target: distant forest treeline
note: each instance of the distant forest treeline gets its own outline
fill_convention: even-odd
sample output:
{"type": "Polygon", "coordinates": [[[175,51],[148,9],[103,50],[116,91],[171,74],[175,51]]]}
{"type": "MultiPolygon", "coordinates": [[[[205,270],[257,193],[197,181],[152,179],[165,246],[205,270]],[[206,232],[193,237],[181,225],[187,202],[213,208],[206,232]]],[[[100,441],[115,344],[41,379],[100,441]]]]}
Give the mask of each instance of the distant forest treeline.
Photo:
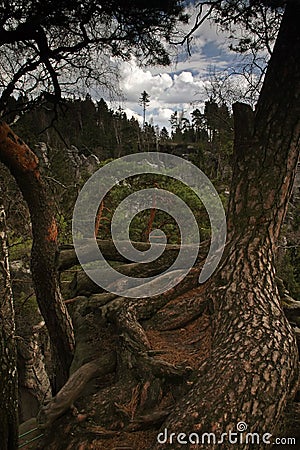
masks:
{"type": "MultiPolygon", "coordinates": [[[[57,149],[75,146],[79,151],[87,156],[92,153],[102,160],[119,157],[124,155],[141,151],[164,151],[182,155],[189,154],[194,162],[199,164],[205,152],[213,153],[214,157],[227,159],[232,150],[233,134],[233,121],[231,113],[226,105],[219,105],[211,100],[207,101],[203,111],[197,108],[192,112],[190,120],[185,116],[183,111],[175,111],[170,118],[171,133],[164,126],[162,129],[146,121],[143,128],[135,118],[129,119],[124,111],[120,108],[116,111],[109,108],[106,102],[102,98],[95,103],[89,95],[84,99],[68,99],[53,111],[53,106],[45,104],[29,112],[24,113],[15,123],[14,129],[30,146],[42,141],[57,149]]],[[[18,111],[19,105],[24,103],[24,98],[11,98],[9,107],[9,111],[18,111]]],[[[15,117],[13,112],[11,118],[15,117]]]]}

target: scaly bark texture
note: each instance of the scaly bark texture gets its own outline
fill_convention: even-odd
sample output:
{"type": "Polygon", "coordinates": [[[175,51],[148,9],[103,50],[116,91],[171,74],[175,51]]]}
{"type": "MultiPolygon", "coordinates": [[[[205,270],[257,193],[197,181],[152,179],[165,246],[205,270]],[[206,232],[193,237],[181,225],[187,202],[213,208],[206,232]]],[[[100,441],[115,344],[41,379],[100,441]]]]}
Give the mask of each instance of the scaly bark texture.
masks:
{"type": "Polygon", "coordinates": [[[37,300],[41,313],[45,320],[52,344],[55,366],[55,376],[52,383],[53,392],[57,392],[61,388],[68,378],[68,372],[72,359],[74,347],[74,341],[72,325],[66,308],[62,301],[55,264],[55,258],[57,247],[57,226],[54,211],[54,206],[40,172],[37,157],[30,149],[9,127],[6,123],[0,121],[0,160],[8,167],[15,178],[28,205],[32,224],[33,242],[31,256],[31,268],[37,300]]]}
{"type": "Polygon", "coordinates": [[[18,441],[18,393],[17,380],[16,357],[15,328],[13,299],[10,281],[10,272],[8,262],[8,251],[6,237],[5,212],[3,206],[0,204],[0,357],[1,361],[0,370],[0,447],[4,450],[16,450],[18,441]]]}
{"type": "MultiPolygon", "coordinates": [[[[273,54],[268,68],[260,98],[255,112],[245,105],[236,104],[234,108],[235,128],[235,163],[228,217],[228,242],[223,262],[211,285],[209,296],[214,308],[213,324],[214,328],[212,351],[209,358],[199,371],[198,378],[190,392],[181,400],[161,429],[168,430],[168,443],[170,443],[170,433],[176,433],[172,438],[172,449],[182,448],[182,439],[187,441],[187,448],[207,448],[208,436],[202,445],[202,433],[216,433],[216,443],[211,435],[209,449],[233,447],[226,436],[221,444],[217,442],[222,433],[237,432],[237,422],[244,421],[248,427],[247,432],[275,434],[282,413],[287,403],[294,396],[298,378],[298,353],[295,337],[283,313],[275,280],[274,259],[276,243],[286,211],[299,155],[300,117],[300,4],[294,3],[287,4],[273,54]],[[194,434],[190,442],[188,437],[191,432],[198,433],[200,445],[196,446],[197,439],[194,434]],[[180,432],[187,433],[186,437],[181,436],[178,443],[177,437],[180,432]]],[[[251,438],[248,444],[244,438],[237,448],[242,449],[251,449],[251,438]]],[[[165,448],[165,444],[155,444],[154,449],[165,448]]],[[[264,449],[266,444],[260,441],[259,448],[264,449]]]]}

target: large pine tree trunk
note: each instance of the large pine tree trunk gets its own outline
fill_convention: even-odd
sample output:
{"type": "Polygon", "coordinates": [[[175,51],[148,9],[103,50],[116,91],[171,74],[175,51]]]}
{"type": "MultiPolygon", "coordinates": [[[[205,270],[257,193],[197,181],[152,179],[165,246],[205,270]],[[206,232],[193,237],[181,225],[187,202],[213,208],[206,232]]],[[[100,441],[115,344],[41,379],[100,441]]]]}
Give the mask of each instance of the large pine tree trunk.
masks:
{"type": "MultiPolygon", "coordinates": [[[[210,287],[210,298],[214,308],[213,324],[214,328],[213,345],[210,357],[201,369],[197,380],[188,395],[182,399],[163,427],[169,433],[196,432],[200,435],[205,432],[215,432],[218,440],[222,433],[237,432],[237,423],[241,421],[246,423],[250,432],[275,434],[280,416],[288,401],[292,399],[297,386],[299,361],[295,337],[283,313],[275,280],[274,259],[276,252],[276,243],[286,211],[299,155],[300,121],[300,4],[292,1],[286,8],[273,54],[269,65],[261,95],[255,112],[245,105],[236,104],[234,108],[235,128],[235,164],[228,217],[229,235],[223,262],[210,287]]],[[[173,438],[172,449],[182,448],[182,444],[173,438]]],[[[232,448],[232,444],[225,438],[221,448],[232,448]]],[[[247,449],[251,447],[250,443],[242,442],[238,448],[247,449]]],[[[211,438],[210,449],[220,448],[211,438]]],[[[165,444],[157,444],[156,448],[165,448],[165,444]]],[[[207,441],[198,448],[207,448],[207,441]]],[[[265,448],[265,444],[261,441],[259,448],[265,448]]],[[[195,448],[190,443],[188,448],[195,448]]]]}
{"type": "Polygon", "coordinates": [[[8,167],[15,178],[28,205],[30,213],[32,225],[33,242],[31,256],[31,268],[38,305],[46,323],[53,349],[55,369],[55,375],[52,385],[53,391],[57,392],[61,388],[68,378],[68,373],[73,354],[74,342],[72,324],[65,306],[62,301],[55,262],[57,247],[57,228],[52,197],[49,195],[38,166],[38,159],[26,144],[22,142],[4,122],[0,122],[0,160],[8,167]]]}
{"type": "Polygon", "coordinates": [[[6,238],[5,213],[3,206],[0,204],[0,358],[1,362],[0,371],[0,445],[1,450],[16,450],[18,439],[18,389],[17,380],[16,357],[15,329],[13,300],[10,279],[10,274],[8,262],[8,252],[6,238]]]}

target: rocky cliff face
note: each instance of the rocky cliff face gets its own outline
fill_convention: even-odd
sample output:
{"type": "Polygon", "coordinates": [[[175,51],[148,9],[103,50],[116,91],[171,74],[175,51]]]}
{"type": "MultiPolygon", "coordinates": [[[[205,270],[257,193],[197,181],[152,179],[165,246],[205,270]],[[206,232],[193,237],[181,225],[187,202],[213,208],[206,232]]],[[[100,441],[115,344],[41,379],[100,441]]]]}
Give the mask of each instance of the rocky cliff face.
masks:
{"type": "Polygon", "coordinates": [[[31,418],[36,416],[42,403],[51,397],[50,384],[48,375],[46,371],[45,358],[45,352],[49,352],[48,345],[48,337],[44,322],[42,321],[37,325],[33,326],[27,336],[19,338],[17,347],[18,353],[18,366],[19,388],[19,420],[21,423],[31,418]]]}
{"type": "Polygon", "coordinates": [[[50,355],[49,348],[49,340],[46,328],[35,302],[30,272],[28,262],[24,259],[20,259],[11,262],[12,285],[14,298],[16,317],[17,353],[18,378],[19,394],[19,421],[21,423],[36,415],[40,407],[40,404],[51,395],[49,378],[47,373],[50,355]]]}
{"type": "Polygon", "coordinates": [[[61,177],[65,178],[67,176],[73,180],[73,182],[79,181],[82,175],[86,174],[90,175],[96,171],[99,164],[99,160],[97,156],[91,153],[86,155],[78,150],[79,149],[72,144],[69,148],[61,149],[56,149],[51,147],[44,142],[40,142],[35,147],[34,151],[39,158],[40,163],[48,175],[51,174],[56,177],[61,181],[61,177]]]}

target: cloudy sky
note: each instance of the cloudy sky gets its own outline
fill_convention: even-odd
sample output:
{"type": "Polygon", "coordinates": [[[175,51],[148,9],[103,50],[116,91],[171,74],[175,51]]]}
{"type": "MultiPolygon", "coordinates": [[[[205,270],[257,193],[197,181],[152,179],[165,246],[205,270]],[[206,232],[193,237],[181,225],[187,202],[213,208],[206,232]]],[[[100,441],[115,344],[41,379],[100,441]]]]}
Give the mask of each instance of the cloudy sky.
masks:
{"type": "MultiPolygon", "coordinates": [[[[225,34],[219,32],[213,24],[206,21],[193,37],[191,45],[191,56],[187,55],[185,48],[178,46],[176,54],[171,65],[166,67],[142,68],[138,66],[137,61],[123,62],[120,69],[121,78],[120,85],[125,99],[117,105],[111,105],[112,107],[121,106],[130,118],[132,115],[142,122],[142,109],[138,102],[141,94],[144,90],[150,95],[150,103],[147,109],[146,120],[162,128],[163,126],[170,127],[170,116],[175,110],[184,111],[185,117],[189,117],[189,113],[197,107],[203,106],[203,102],[208,98],[207,90],[211,71],[222,71],[236,63],[236,54],[229,51],[229,43],[225,34]]],[[[192,16],[190,23],[195,19],[192,16]]]]}

